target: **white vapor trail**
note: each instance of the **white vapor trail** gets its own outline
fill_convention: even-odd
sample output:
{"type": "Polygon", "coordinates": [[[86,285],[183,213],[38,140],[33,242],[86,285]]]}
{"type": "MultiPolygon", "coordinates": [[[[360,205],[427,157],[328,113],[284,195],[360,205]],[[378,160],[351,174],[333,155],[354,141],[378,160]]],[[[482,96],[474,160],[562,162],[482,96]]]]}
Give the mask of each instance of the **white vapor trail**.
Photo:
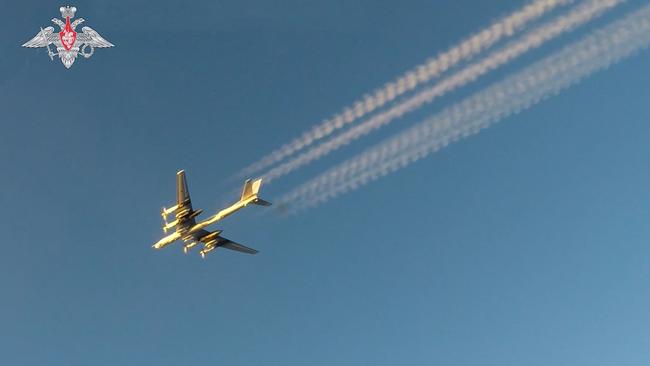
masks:
{"type": "Polygon", "coordinates": [[[605,11],[622,3],[625,0],[589,0],[580,4],[566,14],[558,17],[528,32],[518,39],[457,72],[418,92],[414,95],[390,108],[373,116],[361,123],[297,156],[292,159],[273,168],[263,175],[264,179],[268,183],[328,154],[333,151],[363,136],[392,122],[407,113],[414,111],[426,104],[430,103],[436,98],[465,85],[485,74],[503,65],[558,36],[590,21],[605,11]]]}
{"type": "Polygon", "coordinates": [[[317,125],[289,143],[268,154],[260,160],[241,171],[241,176],[248,176],[277,163],[323,138],[379,108],[403,94],[432,79],[437,77],[461,61],[469,59],[490,47],[502,39],[513,36],[517,31],[523,28],[529,23],[543,16],[557,7],[571,4],[574,0],[535,0],[522,8],[499,20],[487,28],[472,36],[434,58],[411,69],[396,79],[373,91],[370,95],[366,95],[339,113],[317,125]]]}
{"type": "Polygon", "coordinates": [[[646,5],[623,18],[595,32],[530,66],[518,73],[481,91],[457,104],[424,121],[327,171],[293,190],[276,201],[282,204],[291,205],[292,212],[322,203],[340,194],[350,191],[410,164],[462,138],[475,134],[506,117],[528,108],[578,82],[583,78],[616,62],[650,45],[650,5],[646,5]]]}

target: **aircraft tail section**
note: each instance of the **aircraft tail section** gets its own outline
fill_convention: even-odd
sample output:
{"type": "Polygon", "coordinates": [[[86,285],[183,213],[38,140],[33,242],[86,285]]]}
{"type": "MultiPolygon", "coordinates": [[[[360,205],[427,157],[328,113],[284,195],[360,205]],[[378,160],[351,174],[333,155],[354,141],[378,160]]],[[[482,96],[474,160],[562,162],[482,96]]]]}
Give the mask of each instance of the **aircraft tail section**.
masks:
{"type": "Polygon", "coordinates": [[[250,200],[251,203],[264,206],[270,206],[271,203],[262,199],[257,196],[260,189],[262,183],[262,179],[260,178],[254,181],[250,179],[246,180],[241,195],[240,202],[245,202],[250,200]]]}
{"type": "Polygon", "coordinates": [[[272,204],[258,197],[258,193],[261,187],[262,179],[252,180],[250,179],[245,182],[240,199],[230,206],[220,211],[210,218],[197,224],[194,228],[200,229],[219,221],[250,204],[269,206],[272,204]]]}
{"type": "Polygon", "coordinates": [[[261,179],[255,180],[257,181],[252,181],[252,179],[249,179],[245,181],[241,196],[240,201],[244,201],[258,194],[261,184],[261,179]]]}
{"type": "Polygon", "coordinates": [[[182,170],[177,173],[177,185],[176,189],[177,197],[177,205],[180,206],[186,201],[190,198],[189,192],[186,181],[185,172],[186,171],[182,170]]]}

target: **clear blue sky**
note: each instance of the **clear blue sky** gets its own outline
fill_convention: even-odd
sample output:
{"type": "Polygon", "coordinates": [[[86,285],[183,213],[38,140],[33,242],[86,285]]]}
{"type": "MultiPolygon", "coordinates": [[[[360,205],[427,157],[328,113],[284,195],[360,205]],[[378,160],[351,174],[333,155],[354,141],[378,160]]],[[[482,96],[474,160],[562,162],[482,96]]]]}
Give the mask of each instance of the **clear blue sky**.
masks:
{"type": "MultiPolygon", "coordinates": [[[[586,80],[562,94],[386,178],[298,216],[259,214],[264,208],[253,207],[223,222],[224,235],[261,250],[255,257],[217,249],[203,262],[196,253],[184,257],[179,245],[155,252],[150,246],[161,236],[159,209],[174,200],[174,173],[185,168],[194,205],[207,211],[219,209],[237,171],[362,95],[525,3],[520,1],[290,1],[275,2],[79,1],[73,4],[88,24],[116,45],[66,69],[58,61],[52,64],[44,51],[18,47],[59,14],[57,2],[25,1],[4,4],[3,31],[0,35],[0,204],[0,363],[8,365],[427,365],[646,365],[650,363],[650,190],[650,103],[650,53],[644,52],[586,80]]],[[[441,107],[441,103],[426,110],[264,190],[270,200],[323,168],[441,107]]],[[[522,59],[522,64],[585,32],[586,28],[522,59]]],[[[635,1],[594,24],[599,26],[643,2],[635,1]]],[[[517,68],[518,63],[475,84],[479,88],[517,68]]],[[[441,102],[449,103],[464,95],[462,91],[441,102]]]]}

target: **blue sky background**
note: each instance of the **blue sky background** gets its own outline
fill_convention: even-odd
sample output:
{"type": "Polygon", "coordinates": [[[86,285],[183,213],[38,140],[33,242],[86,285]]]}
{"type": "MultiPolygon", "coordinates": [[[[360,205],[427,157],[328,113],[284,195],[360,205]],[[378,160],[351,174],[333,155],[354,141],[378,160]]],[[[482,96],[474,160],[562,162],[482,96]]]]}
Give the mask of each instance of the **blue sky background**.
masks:
{"type": "MultiPolygon", "coordinates": [[[[647,365],[650,361],[650,234],[649,103],[649,52],[643,52],[537,106],[358,191],[296,216],[285,217],[254,207],[223,221],[224,235],[261,250],[255,257],[218,249],[203,262],[196,253],[184,257],[179,245],[155,252],[150,246],[161,237],[159,209],[174,202],[174,172],[185,168],[195,207],[217,211],[232,188],[228,179],[240,169],[362,95],[522,5],[523,1],[293,1],[147,2],[77,1],[78,15],[118,47],[96,51],[91,60],[78,60],[70,70],[48,59],[45,51],[18,47],[56,16],[60,3],[29,1],[6,4],[0,43],[0,172],[0,232],[0,362],[9,365],[203,365],[647,365]]],[[[269,200],[332,164],[585,33],[588,27],[528,55],[515,63],[319,163],[262,189],[269,200]]],[[[590,26],[602,25],[644,2],[632,1],[590,26]]]]}

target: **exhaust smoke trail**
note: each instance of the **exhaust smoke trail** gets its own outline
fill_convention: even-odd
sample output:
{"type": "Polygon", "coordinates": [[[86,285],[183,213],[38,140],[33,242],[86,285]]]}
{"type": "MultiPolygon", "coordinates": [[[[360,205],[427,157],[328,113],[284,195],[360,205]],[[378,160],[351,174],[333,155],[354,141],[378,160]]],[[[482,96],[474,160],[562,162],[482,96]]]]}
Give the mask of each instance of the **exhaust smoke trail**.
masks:
{"type": "Polygon", "coordinates": [[[338,114],[322,122],[289,143],[272,152],[240,172],[240,176],[251,176],[255,173],[271,166],[333,133],[338,130],[394,100],[398,97],[435,78],[464,60],[467,60],[489,48],[501,40],[514,35],[529,23],[534,21],[560,6],[571,4],[575,0],[536,0],[496,22],[489,27],[463,41],[459,44],[440,54],[435,58],[415,67],[393,81],[358,100],[338,114]]]}
{"type": "Polygon", "coordinates": [[[568,13],[530,31],[517,40],[499,50],[493,52],[484,58],[470,65],[387,110],[377,114],[362,123],[357,125],[284,163],[279,165],[262,175],[268,183],[328,154],[333,151],[365,135],[390,123],[406,114],[415,110],[450,92],[471,82],[483,75],[503,65],[558,36],[590,21],[604,12],[624,2],[624,0],[589,0],[578,6],[568,13]]]}
{"type": "Polygon", "coordinates": [[[285,205],[291,204],[291,212],[317,205],[343,193],[348,192],[408,165],[462,138],[475,134],[506,117],[537,104],[595,72],[606,68],[612,64],[650,45],[650,5],[646,5],[623,18],[595,32],[530,66],[518,73],[476,94],[386,141],[333,168],[302,185],[280,198],[278,202],[285,205]]]}

